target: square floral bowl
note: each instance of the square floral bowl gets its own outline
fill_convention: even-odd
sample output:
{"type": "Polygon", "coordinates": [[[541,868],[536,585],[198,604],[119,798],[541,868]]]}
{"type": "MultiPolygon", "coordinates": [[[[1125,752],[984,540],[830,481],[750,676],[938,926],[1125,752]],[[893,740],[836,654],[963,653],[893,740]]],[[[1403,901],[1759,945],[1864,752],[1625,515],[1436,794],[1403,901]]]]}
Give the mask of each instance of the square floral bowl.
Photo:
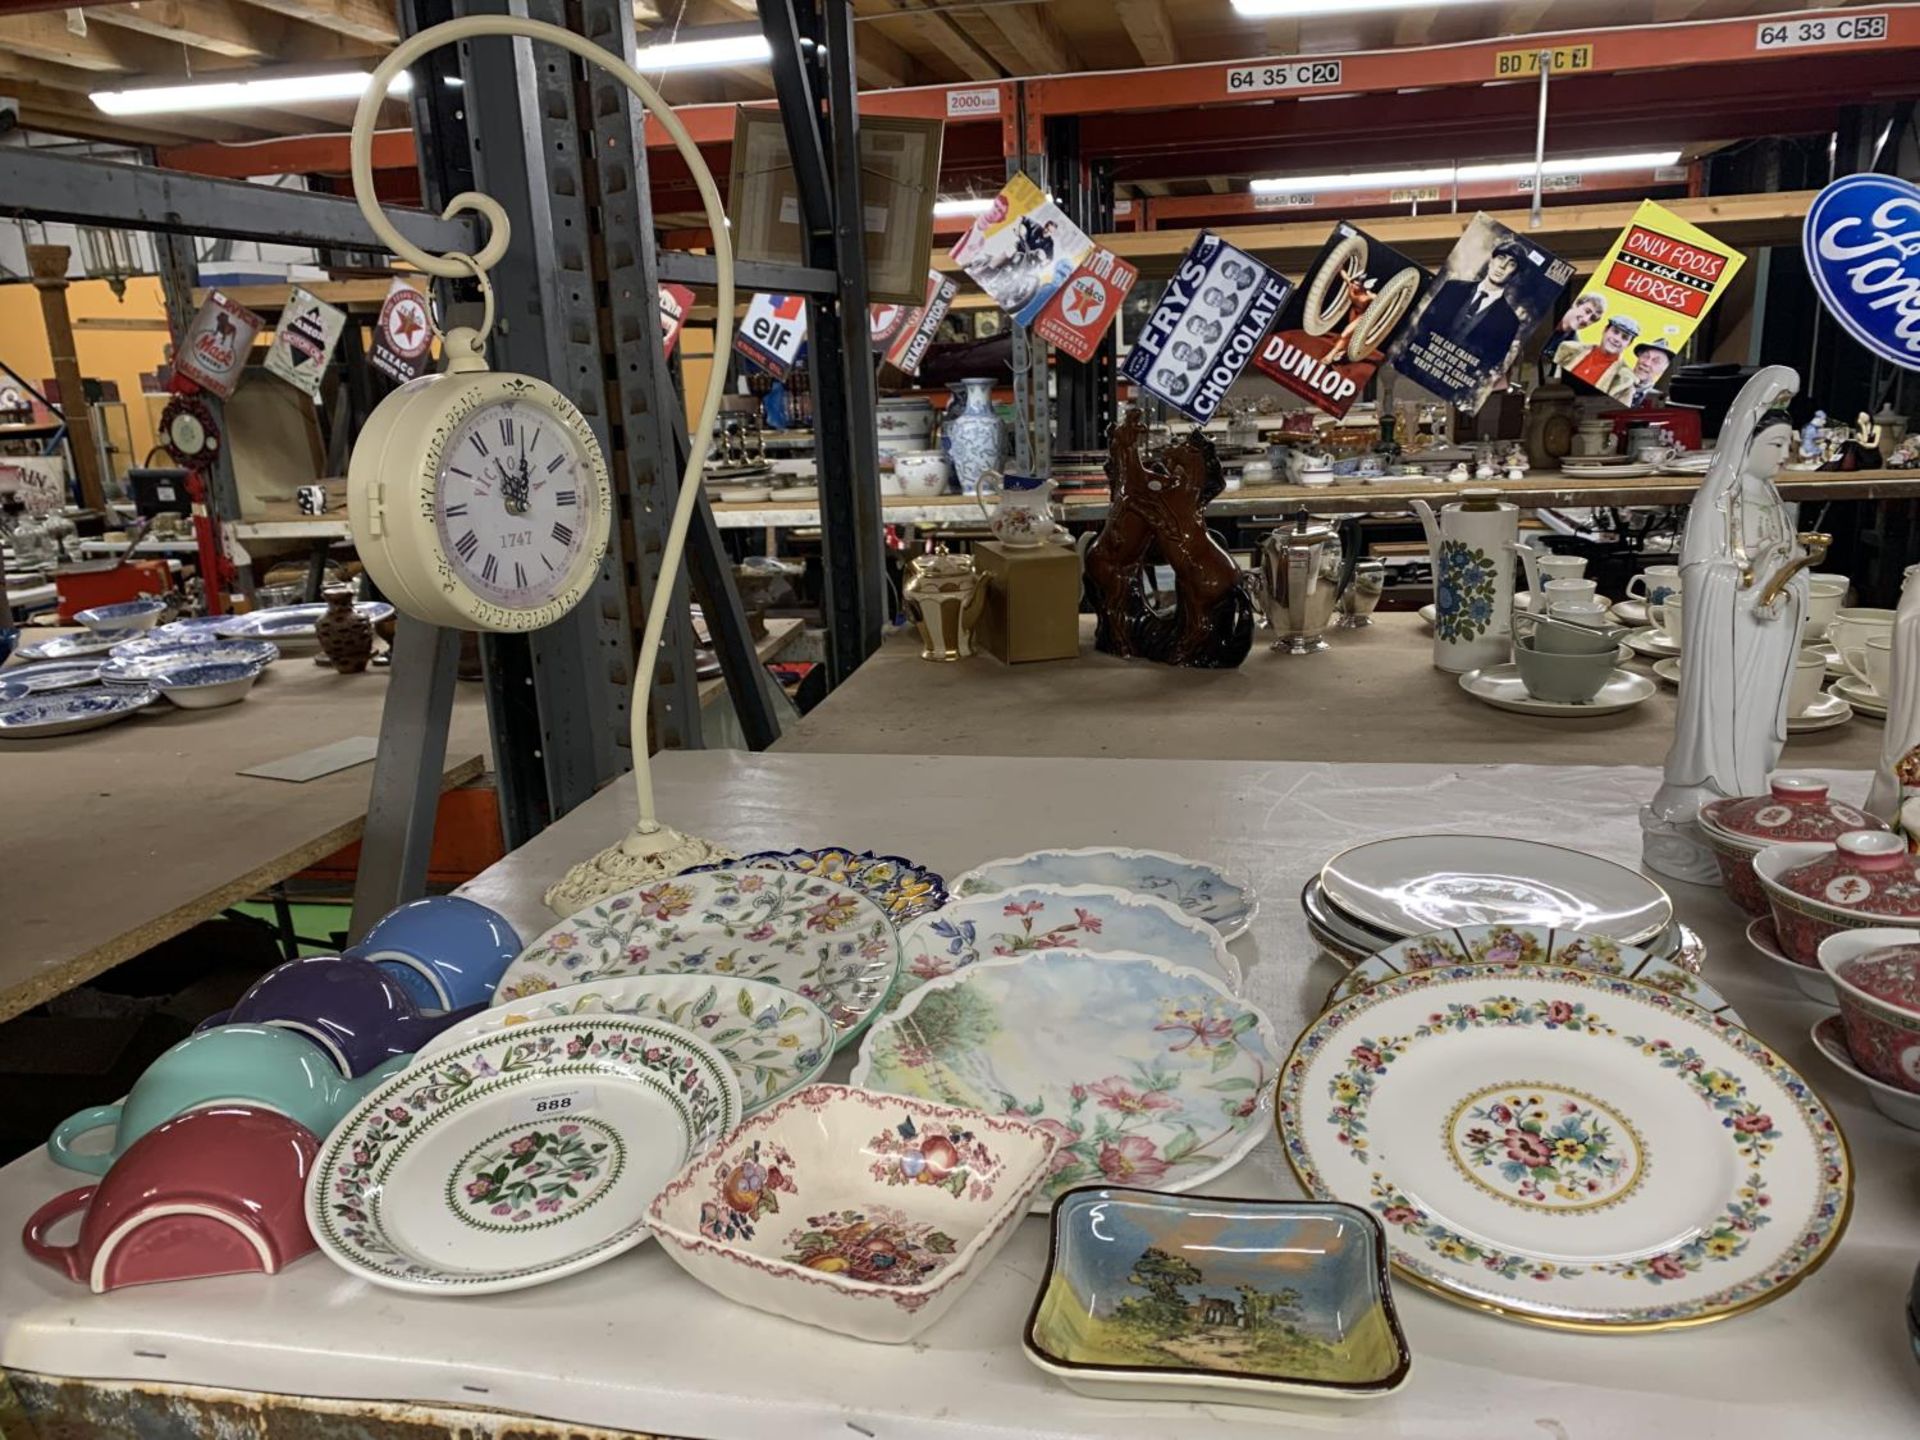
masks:
{"type": "Polygon", "coordinates": [[[1385,1234],[1373,1215],[1341,1202],[1255,1201],[1096,1186],[1067,1191],[1054,1203],[1049,1265],[1022,1339],[1028,1359],[1078,1392],[1101,1398],[1288,1407],[1304,1396],[1347,1399],[1388,1394],[1405,1384],[1412,1361],[1391,1300],[1385,1234]]]}
{"type": "Polygon", "coordinates": [[[941,1317],[1006,1241],[1048,1169],[1056,1141],[1034,1124],[925,1101],[833,1085],[812,1085],[752,1117],[726,1141],[693,1162],[655,1199],[647,1223],[676,1262],[699,1282],[740,1303],[868,1341],[909,1342],[941,1317]]]}

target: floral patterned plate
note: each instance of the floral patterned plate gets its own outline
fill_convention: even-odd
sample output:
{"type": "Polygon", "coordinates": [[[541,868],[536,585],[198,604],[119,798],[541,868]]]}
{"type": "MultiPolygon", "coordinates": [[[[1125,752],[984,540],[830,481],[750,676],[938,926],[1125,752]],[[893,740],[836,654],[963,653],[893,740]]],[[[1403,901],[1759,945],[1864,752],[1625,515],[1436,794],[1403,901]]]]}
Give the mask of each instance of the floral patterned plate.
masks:
{"type": "Polygon", "coordinates": [[[1164,852],[1114,847],[1094,847],[1078,849],[1048,849],[991,861],[962,874],[951,887],[956,896],[974,896],[1033,884],[1096,885],[1165,899],[1190,916],[1213,925],[1227,941],[1246,931],[1258,905],[1252,889],[1217,866],[1164,852]]]}
{"type": "Polygon", "coordinates": [[[651,1200],[687,1159],[729,1135],[741,1118],[741,1097],[730,1067],[712,1047],[675,1027],[650,1019],[604,1015],[538,1021],[467,1040],[392,1078],[369,1095],[328,1137],[307,1183],[307,1219],[319,1247],[344,1268],[380,1286],[422,1293],[476,1294],[527,1288],[601,1263],[647,1239],[644,1215],[651,1200]]]}
{"type": "Polygon", "coordinates": [[[542,1019],[591,1014],[641,1015],[663,1020],[699,1037],[722,1054],[737,1076],[748,1115],[817,1078],[832,1058],[836,1037],[831,1018],[811,1000],[767,981],[731,977],[690,974],[629,976],[563,987],[485,1010],[440,1034],[418,1051],[413,1066],[431,1062],[441,1052],[472,1038],[542,1019]]]}
{"type": "Polygon", "coordinates": [[[1057,949],[980,963],[920,987],[900,1009],[878,1020],[863,1044],[850,1084],[1029,1119],[1060,1141],[1034,1207],[1044,1211],[1054,1196],[1076,1185],[1101,1180],[1167,1192],[1183,1192],[1231,1168],[1259,1141],[1280,1051],[1270,1021],[1207,973],[1146,956],[1057,949]]]}
{"type": "Polygon", "coordinates": [[[1544,964],[1442,966],[1386,979],[1319,1016],[1297,1042],[1279,1084],[1278,1119],[1288,1158],[1308,1194],[1368,1207],[1385,1223],[1396,1267],[1409,1279],[1454,1300],[1534,1324],[1605,1332],[1702,1324],[1763,1304],[1799,1281],[1829,1255],[1850,1215],[1853,1171],[1838,1124],[1805,1080],[1754,1036],[1686,1000],[1623,978],[1544,964]]]}
{"type": "Polygon", "coordinates": [[[1044,949],[1068,948],[1099,952],[1115,951],[1147,954],[1212,974],[1237,994],[1242,980],[1241,968],[1216,930],[1157,898],[1098,886],[1029,885],[1012,890],[957,899],[906,926],[901,932],[903,971],[892,1002],[896,1006],[913,988],[986,959],[1006,958],[1044,949]]]}
{"type": "Polygon", "coordinates": [[[821,849],[755,852],[730,861],[692,868],[682,873],[704,873],[715,869],[748,867],[788,870],[815,876],[852,888],[879,904],[898,927],[947,903],[948,896],[942,876],[905,858],[830,846],[821,849]]]}
{"type": "Polygon", "coordinates": [[[651,973],[699,974],[767,980],[812,999],[831,1016],[842,1046],[860,1033],[887,998],[899,971],[900,953],[895,929],[878,904],[848,887],[795,871],[731,868],[676,876],[611,895],[562,921],[532,943],[504,972],[493,997],[496,1005],[587,980],[651,973]]]}
{"type": "Polygon", "coordinates": [[[1331,1008],[1390,976],[1437,967],[1492,963],[1548,963],[1632,979],[1686,999],[1737,1025],[1745,1022],[1715,989],[1675,961],[1607,938],[1574,931],[1557,933],[1549,927],[1488,925],[1439,930],[1389,946],[1359,963],[1333,987],[1323,1008],[1331,1008]]]}

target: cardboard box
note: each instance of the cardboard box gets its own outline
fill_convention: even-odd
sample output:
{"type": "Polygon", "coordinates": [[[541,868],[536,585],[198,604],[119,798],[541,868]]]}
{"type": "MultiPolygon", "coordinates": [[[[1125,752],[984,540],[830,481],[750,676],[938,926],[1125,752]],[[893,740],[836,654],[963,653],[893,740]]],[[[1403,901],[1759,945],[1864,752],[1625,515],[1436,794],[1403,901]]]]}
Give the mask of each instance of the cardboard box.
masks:
{"type": "Polygon", "coordinates": [[[1008,664],[1076,657],[1079,652],[1079,602],[1081,591],[1081,567],[1078,553],[1070,546],[1051,544],[1034,547],[1010,547],[994,540],[976,544],[972,553],[976,568],[986,579],[988,595],[976,638],[979,648],[1008,664]]]}

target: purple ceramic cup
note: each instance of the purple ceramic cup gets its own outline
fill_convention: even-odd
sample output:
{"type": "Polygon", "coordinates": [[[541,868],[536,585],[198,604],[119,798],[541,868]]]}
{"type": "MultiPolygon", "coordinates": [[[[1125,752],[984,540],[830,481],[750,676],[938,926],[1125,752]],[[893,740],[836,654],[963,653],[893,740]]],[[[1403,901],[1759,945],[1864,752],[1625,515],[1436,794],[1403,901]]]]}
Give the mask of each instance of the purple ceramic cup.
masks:
{"type": "Polygon", "coordinates": [[[347,1078],[356,1078],[397,1056],[410,1054],[445,1029],[485,1008],[479,1005],[442,1013],[423,1014],[405,988],[383,967],[369,961],[317,955],[283,963],[257,980],[230,1011],[210,1017],[197,1030],[228,1023],[272,1025],[295,1031],[323,1047],[347,1078]]]}

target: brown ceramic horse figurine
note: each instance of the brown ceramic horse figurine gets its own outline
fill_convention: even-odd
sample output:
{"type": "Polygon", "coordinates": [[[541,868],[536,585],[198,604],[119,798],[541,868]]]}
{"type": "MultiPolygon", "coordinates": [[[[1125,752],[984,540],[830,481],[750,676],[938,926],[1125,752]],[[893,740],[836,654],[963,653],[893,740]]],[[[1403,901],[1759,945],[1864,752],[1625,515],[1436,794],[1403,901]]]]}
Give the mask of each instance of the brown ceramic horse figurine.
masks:
{"type": "Polygon", "coordinates": [[[1097,617],[1096,646],[1111,653],[1205,668],[1230,668],[1241,664],[1251,647],[1255,615],[1236,563],[1205,526],[1203,507],[1225,487],[1215,448],[1198,429],[1165,452],[1164,463],[1146,463],[1139,451],[1145,427],[1138,410],[1132,408],[1112,432],[1108,468],[1111,500],[1108,521],[1086,555],[1087,586],[1097,617]],[[1175,572],[1176,598],[1172,612],[1157,612],[1148,602],[1144,571],[1157,552],[1175,572]]]}

